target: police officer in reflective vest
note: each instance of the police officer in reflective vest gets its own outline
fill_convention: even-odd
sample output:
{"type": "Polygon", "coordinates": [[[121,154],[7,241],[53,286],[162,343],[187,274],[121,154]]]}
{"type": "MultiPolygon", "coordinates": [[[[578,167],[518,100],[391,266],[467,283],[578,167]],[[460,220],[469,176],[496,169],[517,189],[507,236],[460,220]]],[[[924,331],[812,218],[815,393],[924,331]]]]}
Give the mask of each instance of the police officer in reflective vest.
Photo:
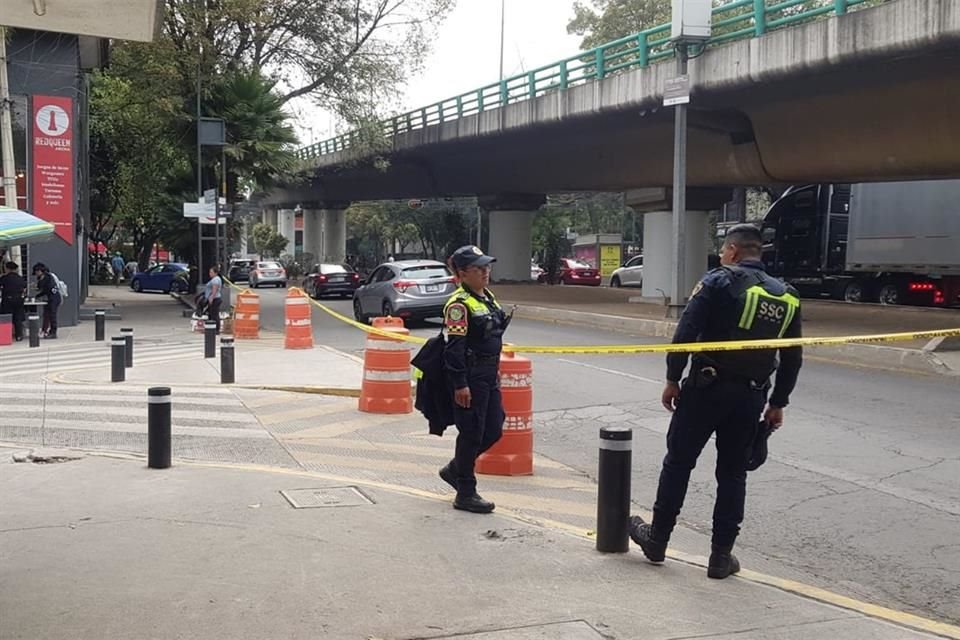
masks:
{"type": "MultiPolygon", "coordinates": [[[[775,349],[702,352],[691,355],[691,370],[681,384],[689,355],[679,353],[667,355],[667,380],[661,402],[672,415],[651,524],[634,515],[630,521],[630,536],[651,562],[661,563],[687,491],[690,474],[711,434],[716,434],[717,460],[717,494],[713,516],[712,550],[708,568],[708,577],[721,579],[739,571],[739,562],[731,552],[744,515],[747,466],[761,414],[770,428],[779,427],[802,363],[801,347],[779,349],[779,366],[775,349]],[[767,405],[770,378],[776,370],[775,382],[767,405]]],[[[721,267],[708,273],[695,288],[676,329],[673,343],[758,340],[801,337],[800,303],[796,290],[765,273],[762,261],[762,236],[756,227],[742,223],[731,228],[726,235],[721,254],[721,267]]]]}
{"type": "Polygon", "coordinates": [[[474,468],[477,457],[500,440],[505,417],[499,384],[499,360],[502,347],[502,337],[510,320],[488,288],[491,265],[496,259],[486,255],[477,247],[469,245],[459,248],[450,259],[450,265],[462,283],[445,305],[444,314],[447,343],[444,353],[444,366],[454,388],[455,420],[458,432],[454,459],[440,470],[439,476],[457,491],[454,508],[477,513],[491,513],[494,509],[494,503],[484,499],[477,493],[474,468]]]}

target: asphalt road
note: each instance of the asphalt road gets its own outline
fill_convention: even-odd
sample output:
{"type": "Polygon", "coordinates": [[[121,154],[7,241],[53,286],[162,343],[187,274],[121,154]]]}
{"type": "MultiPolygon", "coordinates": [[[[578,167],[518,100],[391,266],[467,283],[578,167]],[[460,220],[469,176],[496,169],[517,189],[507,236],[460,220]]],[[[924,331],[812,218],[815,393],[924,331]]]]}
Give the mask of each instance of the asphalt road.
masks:
{"type": "MultiPolygon", "coordinates": [[[[956,379],[895,373],[807,359],[783,428],[771,440],[771,460],[748,479],[747,519],[737,547],[765,562],[763,570],[801,579],[856,598],[953,623],[960,623],[960,404],[956,400],[960,385],[956,379]]],[[[662,356],[582,356],[534,356],[537,451],[591,475],[595,474],[597,431],[602,424],[621,424],[635,428],[633,498],[639,507],[651,507],[669,418],[659,404],[664,369],[662,356]]],[[[509,340],[516,344],[618,344],[656,341],[648,338],[575,327],[517,320],[509,329],[509,340]]],[[[709,444],[693,477],[681,521],[688,528],[709,533],[714,493],[713,450],[709,444]]],[[[317,310],[313,317],[316,341],[357,355],[363,351],[364,335],[317,310]]],[[[283,291],[261,290],[263,327],[281,331],[283,291]]],[[[329,306],[350,316],[350,301],[328,301],[329,306]]],[[[414,333],[426,336],[436,333],[438,325],[415,328],[414,333]]]]}

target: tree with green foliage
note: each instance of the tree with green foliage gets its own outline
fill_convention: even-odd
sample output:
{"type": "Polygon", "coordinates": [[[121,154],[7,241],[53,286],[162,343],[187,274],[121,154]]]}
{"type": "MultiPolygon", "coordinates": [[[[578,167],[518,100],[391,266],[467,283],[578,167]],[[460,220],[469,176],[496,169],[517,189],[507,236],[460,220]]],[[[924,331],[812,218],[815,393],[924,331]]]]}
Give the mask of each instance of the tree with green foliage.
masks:
{"type": "Polygon", "coordinates": [[[581,48],[586,50],[668,22],[671,18],[671,0],[577,0],[573,6],[574,16],[568,23],[567,29],[568,33],[582,36],[581,48]]]}
{"type": "Polygon", "coordinates": [[[279,258],[283,253],[289,243],[288,239],[276,231],[271,225],[264,223],[258,223],[251,229],[251,238],[253,245],[255,251],[263,257],[275,258],[279,258]]]}

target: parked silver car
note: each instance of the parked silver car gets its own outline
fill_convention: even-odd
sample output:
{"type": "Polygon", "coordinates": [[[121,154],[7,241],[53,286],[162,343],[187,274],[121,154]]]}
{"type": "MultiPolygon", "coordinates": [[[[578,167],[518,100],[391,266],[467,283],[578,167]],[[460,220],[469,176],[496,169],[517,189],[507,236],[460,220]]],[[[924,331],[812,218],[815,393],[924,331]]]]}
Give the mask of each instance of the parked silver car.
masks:
{"type": "Polygon", "coordinates": [[[431,260],[410,260],[385,263],[376,268],[365,283],[355,291],[353,298],[354,317],[361,322],[369,322],[371,317],[388,315],[402,318],[407,321],[413,321],[442,316],[445,303],[457,287],[453,275],[443,263],[431,260]]]}
{"type": "Polygon", "coordinates": [[[630,259],[621,267],[615,270],[611,276],[610,286],[614,287],[641,287],[643,282],[643,255],[638,255],[630,259]]]}
{"type": "Polygon", "coordinates": [[[249,283],[251,288],[256,288],[267,284],[285,288],[287,285],[287,276],[286,271],[280,263],[275,261],[258,261],[254,267],[249,270],[249,283]]]}

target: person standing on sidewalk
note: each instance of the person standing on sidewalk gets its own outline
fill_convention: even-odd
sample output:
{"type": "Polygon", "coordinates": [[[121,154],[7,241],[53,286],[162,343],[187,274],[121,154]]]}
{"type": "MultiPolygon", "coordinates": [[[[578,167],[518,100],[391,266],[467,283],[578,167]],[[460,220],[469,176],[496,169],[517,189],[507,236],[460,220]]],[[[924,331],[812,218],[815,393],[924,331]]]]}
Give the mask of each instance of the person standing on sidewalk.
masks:
{"type": "Polygon", "coordinates": [[[488,288],[491,265],[497,259],[486,255],[476,246],[469,245],[459,248],[450,259],[449,264],[462,284],[447,301],[444,311],[444,324],[447,334],[447,342],[444,354],[444,365],[454,390],[454,418],[458,431],[454,459],[440,470],[439,476],[457,491],[454,508],[475,513],[491,513],[495,507],[494,503],[484,499],[476,492],[475,460],[500,439],[505,418],[499,382],[499,361],[502,348],[502,337],[510,320],[488,288]]]}
{"type": "Polygon", "coordinates": [[[17,273],[18,269],[17,263],[11,261],[4,264],[5,275],[0,276],[0,314],[12,314],[13,336],[16,341],[23,341],[23,324],[25,320],[25,312],[24,303],[27,281],[17,273]]]}
{"type": "Polygon", "coordinates": [[[44,263],[36,263],[33,267],[32,272],[37,278],[37,298],[45,300],[46,304],[43,309],[42,329],[41,336],[48,339],[56,339],[58,331],[58,312],[62,299],[57,279],[44,263]]]}
{"type": "MultiPolygon", "coordinates": [[[[712,548],[707,575],[718,580],[740,571],[739,561],[731,552],[743,519],[747,470],[755,440],[760,432],[758,421],[761,415],[770,429],[779,427],[802,364],[802,347],[779,348],[781,362],[778,366],[776,349],[703,352],[693,354],[690,374],[680,383],[689,358],[685,352],[667,355],[667,382],[661,398],[665,408],[673,414],[667,436],[667,453],[663,462],[651,523],[646,523],[637,515],[630,519],[630,536],[652,563],[662,562],[687,491],[690,474],[711,434],[716,433],[717,461],[717,494],[713,516],[712,548]],[[777,375],[768,405],[767,397],[773,372],[777,375]]],[[[755,225],[741,224],[728,230],[721,252],[721,267],[708,273],[695,288],[675,331],[673,343],[740,341],[801,337],[800,299],[795,289],[766,274],[762,261],[762,237],[755,225]]]]}
{"type": "Polygon", "coordinates": [[[220,317],[220,309],[222,301],[222,289],[223,281],[219,274],[219,266],[212,266],[209,270],[209,279],[205,286],[204,295],[207,304],[206,311],[207,317],[215,323],[216,327],[216,334],[219,335],[221,326],[220,317]]]}
{"type": "Polygon", "coordinates": [[[116,252],[111,262],[113,272],[114,286],[118,287],[125,268],[125,262],[121,256],[120,252],[116,252]]]}

